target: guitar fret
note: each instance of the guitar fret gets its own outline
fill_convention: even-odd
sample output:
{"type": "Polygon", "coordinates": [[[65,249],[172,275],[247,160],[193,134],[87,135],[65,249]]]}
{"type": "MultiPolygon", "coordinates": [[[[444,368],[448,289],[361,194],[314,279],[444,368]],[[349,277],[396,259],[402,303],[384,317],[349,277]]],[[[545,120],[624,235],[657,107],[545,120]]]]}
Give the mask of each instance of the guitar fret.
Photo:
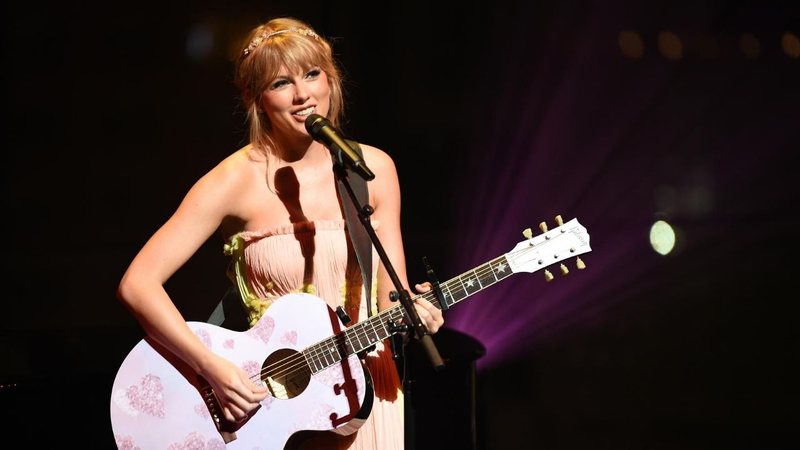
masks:
{"type": "Polygon", "coordinates": [[[347,336],[346,332],[341,334],[336,336],[331,337],[331,344],[328,348],[327,357],[331,359],[329,365],[336,363],[338,361],[337,356],[338,350],[342,340],[347,340],[347,336]]]}
{"type": "Polygon", "coordinates": [[[378,335],[374,332],[373,324],[370,322],[363,327],[364,335],[367,343],[367,347],[371,346],[380,340],[378,335]]]}
{"type": "MultiPolygon", "coordinates": [[[[316,372],[320,370],[321,370],[322,364],[321,366],[321,361],[319,359],[319,355],[314,352],[304,352],[307,360],[309,360],[310,359],[313,364],[313,371],[316,372]]],[[[316,345],[312,347],[317,347],[316,345]]]]}
{"type": "Polygon", "coordinates": [[[385,320],[377,320],[376,323],[380,325],[380,332],[379,336],[381,339],[389,336],[392,333],[390,333],[385,320]]]}
{"type": "MultiPolygon", "coordinates": [[[[400,320],[404,318],[405,312],[402,306],[398,305],[389,310],[390,321],[395,322],[400,320]]],[[[387,330],[389,334],[387,335],[391,335],[391,330],[387,330]]]]}
{"type": "Polygon", "coordinates": [[[327,340],[326,340],[318,347],[317,352],[317,356],[321,363],[322,367],[322,368],[327,367],[328,363],[327,358],[328,353],[327,350],[328,345],[327,344],[327,340]]]}
{"type": "Polygon", "coordinates": [[[479,277],[483,282],[481,283],[483,288],[490,286],[496,282],[497,278],[495,273],[491,266],[485,264],[479,268],[483,275],[479,277]]]}
{"type": "Polygon", "coordinates": [[[368,348],[371,344],[372,346],[372,342],[369,338],[367,327],[363,323],[359,330],[359,334],[360,332],[363,337],[365,343],[366,341],[366,344],[362,344],[361,350],[358,351],[368,348]]]}
{"type": "Polygon", "coordinates": [[[355,325],[350,329],[354,339],[351,341],[352,347],[351,349],[353,353],[357,353],[359,351],[364,348],[361,338],[361,332],[360,334],[361,327],[361,323],[355,325]]]}
{"type": "Polygon", "coordinates": [[[479,290],[482,289],[483,289],[483,285],[481,282],[481,278],[476,271],[477,270],[473,270],[472,273],[474,274],[479,286],[479,290]]]}
{"type": "Polygon", "coordinates": [[[444,301],[446,302],[448,307],[456,303],[451,292],[448,284],[447,283],[442,285],[443,288],[442,291],[444,297],[444,301]],[[449,297],[449,303],[448,300],[448,295],[449,297]],[[446,289],[446,294],[445,292],[446,289]]]}
{"type": "Polygon", "coordinates": [[[326,367],[333,363],[331,356],[331,352],[332,348],[330,345],[325,345],[321,350],[321,356],[323,359],[325,368],[326,367]]]}
{"type": "Polygon", "coordinates": [[[319,370],[321,365],[317,353],[314,349],[318,348],[318,344],[309,347],[302,352],[305,354],[307,360],[311,360],[314,366],[314,370],[319,370]]]}
{"type": "Polygon", "coordinates": [[[391,329],[390,323],[394,322],[396,319],[394,316],[395,311],[393,310],[396,308],[401,308],[401,306],[396,306],[386,311],[386,317],[380,322],[385,335],[388,336],[392,334],[391,329]]]}
{"type": "MultiPolygon", "coordinates": [[[[462,288],[459,292],[459,286],[457,285],[453,285],[451,290],[449,286],[453,283],[448,282],[448,289],[451,293],[453,299],[453,303],[457,303],[464,296],[460,293],[464,291],[463,290],[462,288]]],[[[460,281],[459,279],[459,283],[460,285],[460,281]]]]}
{"type": "Polygon", "coordinates": [[[466,292],[466,288],[464,284],[463,280],[461,276],[460,277],[459,275],[458,280],[461,286],[462,290],[466,292]]]}
{"type": "Polygon", "coordinates": [[[498,282],[504,279],[513,274],[513,273],[510,269],[507,258],[503,256],[496,259],[497,262],[492,269],[498,282]],[[498,277],[498,273],[502,273],[502,276],[498,277]]]}
{"type": "Polygon", "coordinates": [[[316,371],[321,371],[324,366],[324,364],[320,357],[319,353],[318,353],[313,356],[313,359],[315,363],[315,367],[316,371]]]}
{"type": "Polygon", "coordinates": [[[324,361],[323,361],[321,352],[319,350],[321,344],[316,344],[308,348],[303,352],[310,355],[314,359],[317,370],[321,370],[324,366],[324,361]]]}
{"type": "Polygon", "coordinates": [[[371,322],[365,322],[363,328],[364,336],[368,346],[369,346],[378,341],[378,335],[375,333],[373,323],[371,322]]]}
{"type": "Polygon", "coordinates": [[[466,286],[468,294],[472,294],[480,290],[481,290],[480,284],[477,280],[477,276],[474,275],[474,271],[473,270],[472,275],[468,275],[467,281],[468,279],[468,281],[466,286]]]}
{"type": "Polygon", "coordinates": [[[355,336],[355,340],[358,342],[359,350],[356,350],[354,345],[353,351],[356,352],[364,348],[364,346],[361,341],[358,331],[360,324],[358,324],[351,328],[351,329],[353,333],[355,336]]]}
{"type": "Polygon", "coordinates": [[[352,333],[350,329],[345,329],[338,337],[334,335],[333,348],[333,352],[330,354],[335,357],[334,364],[340,360],[339,356],[342,356],[341,360],[347,355],[342,355],[343,350],[346,354],[348,348],[350,344],[350,339],[352,333]]]}
{"type": "Polygon", "coordinates": [[[378,333],[375,329],[374,321],[370,320],[366,322],[368,322],[370,326],[372,335],[368,335],[368,339],[372,341],[377,342],[379,339],[379,335],[378,333]]]}
{"type": "Polygon", "coordinates": [[[334,337],[334,343],[336,344],[333,348],[334,352],[331,354],[334,358],[333,364],[344,359],[352,353],[348,351],[351,347],[349,336],[349,333],[343,333],[334,337]]]}
{"type": "Polygon", "coordinates": [[[300,353],[304,356],[304,357],[307,363],[313,372],[317,370],[317,364],[315,359],[311,353],[307,351],[309,349],[307,349],[300,353]]]}
{"type": "MultiPolygon", "coordinates": [[[[339,357],[341,357],[337,361],[346,359],[350,354],[355,354],[355,347],[351,339],[353,333],[343,333],[344,338],[341,344],[339,348],[338,346],[339,352],[339,357]]],[[[358,339],[357,335],[355,339],[358,339]]]]}
{"type": "Polygon", "coordinates": [[[368,348],[371,344],[366,331],[365,326],[365,321],[358,324],[356,332],[359,345],[359,349],[355,350],[356,353],[368,348]],[[362,342],[362,336],[364,340],[362,342]],[[363,343],[366,342],[366,344],[363,343]]]}
{"type": "Polygon", "coordinates": [[[464,296],[468,296],[480,290],[480,285],[477,281],[477,277],[471,271],[463,274],[459,277],[461,281],[464,292],[464,296]]]}
{"type": "Polygon", "coordinates": [[[329,361],[330,355],[330,339],[325,341],[324,345],[321,346],[319,350],[319,355],[323,363],[323,366],[326,367],[332,362],[329,361]]]}

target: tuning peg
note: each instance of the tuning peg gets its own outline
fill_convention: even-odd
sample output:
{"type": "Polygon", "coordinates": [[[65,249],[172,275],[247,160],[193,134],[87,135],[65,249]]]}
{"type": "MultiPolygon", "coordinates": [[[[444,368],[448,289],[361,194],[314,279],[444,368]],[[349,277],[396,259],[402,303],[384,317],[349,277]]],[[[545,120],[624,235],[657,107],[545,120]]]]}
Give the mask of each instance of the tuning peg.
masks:
{"type": "Polygon", "coordinates": [[[569,273],[569,269],[562,263],[561,265],[560,263],[560,270],[562,274],[562,275],[566,275],[569,273]]]}
{"type": "Polygon", "coordinates": [[[563,224],[563,220],[560,214],[555,216],[555,221],[558,226],[564,225],[563,224]]]}
{"type": "Polygon", "coordinates": [[[539,225],[539,227],[543,233],[546,233],[548,230],[548,228],[545,222],[541,222],[539,225]]]}
{"type": "Polygon", "coordinates": [[[532,232],[531,228],[527,228],[522,232],[523,236],[527,239],[531,239],[532,236],[532,232]]]}
{"type": "Polygon", "coordinates": [[[579,258],[581,257],[577,257],[576,260],[576,267],[580,270],[585,269],[586,267],[585,263],[579,258]]]}
{"type": "Polygon", "coordinates": [[[545,269],[544,273],[545,279],[548,283],[554,279],[554,277],[550,271],[546,269],[545,269]]]}

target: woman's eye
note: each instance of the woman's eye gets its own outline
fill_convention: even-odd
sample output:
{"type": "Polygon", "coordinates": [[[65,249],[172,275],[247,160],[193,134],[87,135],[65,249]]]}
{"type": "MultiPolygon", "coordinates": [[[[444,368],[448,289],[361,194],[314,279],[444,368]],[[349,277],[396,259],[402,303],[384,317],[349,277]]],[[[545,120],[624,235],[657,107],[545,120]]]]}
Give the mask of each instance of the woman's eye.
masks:
{"type": "Polygon", "coordinates": [[[321,71],[320,69],[312,69],[308,71],[306,75],[306,78],[316,78],[320,75],[321,71]]]}
{"type": "Polygon", "coordinates": [[[280,79],[273,82],[270,86],[271,89],[276,89],[288,84],[288,81],[284,79],[280,79]]]}

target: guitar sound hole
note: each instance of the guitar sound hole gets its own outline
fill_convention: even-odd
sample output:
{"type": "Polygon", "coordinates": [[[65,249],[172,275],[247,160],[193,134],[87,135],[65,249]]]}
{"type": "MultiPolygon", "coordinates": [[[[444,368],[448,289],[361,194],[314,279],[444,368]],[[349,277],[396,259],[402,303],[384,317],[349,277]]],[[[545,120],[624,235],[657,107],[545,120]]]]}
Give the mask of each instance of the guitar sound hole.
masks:
{"type": "Polygon", "coordinates": [[[280,349],[271,354],[264,362],[262,366],[262,380],[267,387],[273,397],[277,399],[290,399],[295,397],[302,393],[306,388],[310,381],[311,372],[303,356],[297,351],[290,349],[280,349]]]}

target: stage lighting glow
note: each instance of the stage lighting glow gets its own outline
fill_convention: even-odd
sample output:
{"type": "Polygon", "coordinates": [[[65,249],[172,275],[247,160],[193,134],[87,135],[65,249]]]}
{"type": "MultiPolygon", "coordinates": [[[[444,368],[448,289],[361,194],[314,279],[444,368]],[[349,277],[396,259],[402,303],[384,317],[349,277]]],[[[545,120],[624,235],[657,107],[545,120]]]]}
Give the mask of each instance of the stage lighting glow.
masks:
{"type": "Polygon", "coordinates": [[[659,33],[657,41],[658,43],[658,48],[664,57],[670,60],[680,60],[683,54],[683,45],[679,37],[674,33],[667,31],[659,33]]]}
{"type": "Polygon", "coordinates": [[[658,220],[651,226],[650,233],[650,243],[653,249],[658,253],[664,255],[669,254],[674,248],[676,241],[676,236],[673,227],[667,222],[662,220],[658,220]]]}
{"type": "Polygon", "coordinates": [[[795,33],[785,32],[782,37],[781,43],[784,53],[791,58],[795,59],[800,58],[800,39],[795,33]]]}
{"type": "Polygon", "coordinates": [[[188,31],[186,42],[186,53],[188,58],[194,61],[202,61],[209,57],[214,47],[214,35],[212,30],[204,24],[196,24],[188,31]]]}
{"type": "Polygon", "coordinates": [[[644,43],[639,33],[632,31],[621,31],[618,36],[618,44],[623,55],[628,58],[633,59],[639,59],[643,56],[644,50],[644,43]]]}

